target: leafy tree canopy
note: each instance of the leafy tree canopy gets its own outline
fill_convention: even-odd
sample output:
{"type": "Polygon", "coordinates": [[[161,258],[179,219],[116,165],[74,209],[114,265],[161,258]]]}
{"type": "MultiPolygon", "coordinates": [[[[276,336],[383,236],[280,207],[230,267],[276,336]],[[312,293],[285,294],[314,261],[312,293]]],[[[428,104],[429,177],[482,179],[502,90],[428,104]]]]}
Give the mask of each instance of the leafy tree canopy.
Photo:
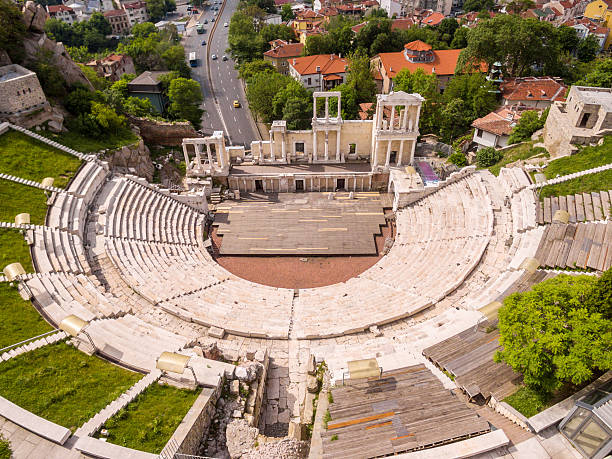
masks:
{"type": "Polygon", "coordinates": [[[197,81],[180,77],[172,80],[169,85],[168,94],[170,104],[168,110],[171,115],[178,119],[185,119],[191,122],[198,129],[201,123],[201,118],[203,111],[200,107],[203,98],[200,85],[197,81]]]}
{"type": "Polygon", "coordinates": [[[599,301],[609,300],[610,275],[608,271],[599,282],[594,277],[561,275],[536,285],[528,292],[512,294],[504,300],[504,306],[498,311],[501,350],[496,353],[495,360],[505,362],[518,372],[522,373],[527,386],[546,393],[550,393],[564,383],[581,384],[592,378],[596,372],[612,369],[612,324],[609,318],[609,301],[607,305],[608,316],[599,301]],[[602,293],[603,287],[609,290],[602,293]]]}
{"type": "Polygon", "coordinates": [[[594,65],[583,78],[576,82],[576,85],[612,88],[612,58],[604,58],[596,61],[594,65]]]}
{"type": "Polygon", "coordinates": [[[523,112],[519,120],[513,129],[508,141],[509,144],[512,144],[524,141],[530,139],[532,134],[538,130],[543,128],[548,114],[548,109],[541,113],[531,110],[523,112]]]}

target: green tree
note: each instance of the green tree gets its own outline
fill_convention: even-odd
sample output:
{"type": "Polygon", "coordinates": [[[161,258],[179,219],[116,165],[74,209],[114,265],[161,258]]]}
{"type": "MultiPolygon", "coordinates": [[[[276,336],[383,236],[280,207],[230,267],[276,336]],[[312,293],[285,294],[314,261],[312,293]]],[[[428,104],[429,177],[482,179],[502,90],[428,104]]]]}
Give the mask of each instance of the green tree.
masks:
{"type": "Polygon", "coordinates": [[[440,136],[444,142],[449,143],[454,139],[464,134],[469,126],[469,119],[466,115],[466,103],[461,99],[457,98],[455,99],[448,100],[440,111],[439,121],[438,123],[440,136]]]}
{"type": "Polygon", "coordinates": [[[262,72],[256,74],[247,80],[246,96],[250,107],[255,114],[264,122],[271,122],[274,118],[274,106],[273,101],[278,92],[285,88],[288,84],[295,81],[290,77],[282,75],[276,72],[262,72]]]}
{"type": "Polygon", "coordinates": [[[354,86],[347,83],[345,83],[337,86],[332,90],[341,92],[341,114],[343,119],[358,119],[359,105],[357,94],[357,92],[354,86]]]}
{"type": "Polygon", "coordinates": [[[297,98],[291,98],[287,100],[283,108],[283,114],[282,118],[287,121],[287,128],[293,130],[298,130],[311,129],[311,103],[305,99],[295,97],[297,98]]]}
{"type": "Polygon", "coordinates": [[[454,152],[448,157],[448,161],[453,164],[459,167],[463,167],[467,165],[467,160],[464,154],[460,152],[454,152]]]}
{"type": "Polygon", "coordinates": [[[612,88],[612,58],[606,58],[597,60],[593,67],[590,67],[590,70],[583,78],[576,82],[576,85],[585,86],[592,86],[597,87],[612,88]]]}
{"type": "Polygon", "coordinates": [[[557,67],[560,53],[560,46],[556,29],[551,23],[530,18],[524,19],[515,15],[498,15],[493,18],[479,22],[477,26],[469,32],[467,47],[461,52],[457,66],[458,70],[469,70],[475,63],[484,61],[489,67],[496,61],[502,62],[504,75],[513,76],[521,76],[527,74],[533,66],[542,66],[547,74],[549,69],[557,67]]]}
{"type": "Polygon", "coordinates": [[[492,147],[486,147],[477,151],[476,158],[476,162],[479,167],[489,167],[495,164],[500,161],[503,157],[503,153],[499,151],[492,147]]]}
{"type": "Polygon", "coordinates": [[[94,12],[91,16],[87,23],[88,23],[88,27],[98,32],[104,36],[112,34],[112,30],[110,24],[103,14],[99,12],[94,12]]]}
{"type": "MultiPolygon", "coordinates": [[[[278,90],[272,101],[272,110],[271,119],[285,119],[284,116],[285,106],[290,99],[300,99],[309,102],[312,98],[311,93],[307,90],[298,82],[292,79],[290,80],[292,81],[286,80],[286,85],[282,88],[278,90]]],[[[291,119],[287,119],[287,121],[291,121],[291,119]]]]}
{"type": "Polygon", "coordinates": [[[464,3],[463,8],[466,12],[477,11],[483,11],[483,10],[487,11],[493,8],[495,4],[494,0],[466,0],[464,3]]]}
{"type": "Polygon", "coordinates": [[[150,22],[144,22],[142,23],[138,23],[133,26],[131,30],[132,35],[137,38],[145,38],[157,32],[157,30],[154,24],[150,22]]]}
{"type": "Polygon", "coordinates": [[[261,54],[262,44],[255,29],[253,18],[248,16],[241,11],[237,11],[232,16],[229,27],[228,42],[231,55],[239,64],[253,60],[261,54]]]}
{"type": "Polygon", "coordinates": [[[246,62],[240,65],[238,73],[240,79],[247,80],[256,74],[267,71],[272,72],[276,72],[276,69],[272,63],[262,60],[255,60],[248,62],[246,62]]]}
{"type": "Polygon", "coordinates": [[[513,144],[524,141],[529,140],[532,134],[538,130],[543,128],[548,114],[548,109],[541,114],[536,111],[531,110],[523,112],[519,120],[513,129],[508,141],[509,144],[513,144]]]}
{"type": "Polygon", "coordinates": [[[176,10],[176,4],[174,0],[146,0],[147,12],[150,16],[150,20],[154,23],[160,21],[165,17],[166,13],[172,11],[176,10]]]}
{"type": "Polygon", "coordinates": [[[295,34],[292,28],[287,26],[283,24],[268,24],[261,28],[259,32],[260,40],[262,44],[261,52],[262,51],[270,49],[269,42],[276,39],[281,39],[291,43],[295,38],[295,34]]]}
{"type": "Polygon", "coordinates": [[[594,60],[598,53],[600,49],[600,45],[598,39],[593,35],[589,35],[584,39],[580,40],[576,50],[576,54],[579,60],[583,62],[590,62],[594,60]]]}
{"type": "Polygon", "coordinates": [[[91,103],[91,115],[102,129],[102,131],[108,132],[115,135],[119,134],[126,126],[126,122],[125,117],[119,115],[110,107],[104,104],[95,101],[91,103]]]}
{"type": "Polygon", "coordinates": [[[452,18],[444,18],[436,28],[439,35],[440,39],[450,45],[454,37],[455,32],[459,28],[459,24],[456,19],[452,18]]]}
{"type": "Polygon", "coordinates": [[[71,114],[76,115],[83,113],[91,113],[91,104],[96,98],[95,93],[84,87],[77,87],[68,94],[63,100],[63,105],[71,114]]]}
{"type": "Polygon", "coordinates": [[[23,21],[21,12],[15,3],[10,0],[0,0],[0,47],[6,51],[13,62],[21,62],[25,54],[23,41],[26,34],[26,29],[23,21]]]}
{"type": "Polygon", "coordinates": [[[464,101],[466,110],[465,116],[469,121],[469,125],[475,119],[484,116],[493,110],[497,104],[495,86],[487,80],[484,74],[478,73],[471,73],[469,74],[458,75],[451,79],[444,92],[444,99],[448,101],[455,99],[460,99],[464,101]]]}
{"type": "Polygon", "coordinates": [[[572,27],[561,25],[557,30],[558,37],[559,43],[561,47],[564,51],[571,52],[575,51],[578,46],[580,42],[580,38],[578,37],[576,29],[572,27]]]}
{"type": "Polygon", "coordinates": [[[518,15],[523,12],[535,7],[535,2],[532,0],[513,0],[506,4],[506,9],[509,13],[518,15]]]}
{"type": "Polygon", "coordinates": [[[287,3],[283,5],[281,9],[281,13],[282,21],[285,22],[290,21],[288,20],[294,19],[295,16],[292,10],[291,5],[292,4],[287,3]]]}
{"type": "Polygon", "coordinates": [[[453,49],[464,49],[467,45],[467,39],[470,29],[466,27],[459,27],[455,32],[452,40],[449,46],[453,49]]]}
{"type": "Polygon", "coordinates": [[[81,37],[76,37],[73,29],[71,25],[58,19],[50,18],[45,23],[44,29],[46,34],[54,41],[61,42],[66,46],[81,46],[82,41],[81,37]]]}
{"type": "Polygon", "coordinates": [[[359,52],[355,52],[348,57],[349,65],[348,71],[346,77],[346,83],[350,86],[354,88],[356,92],[357,104],[367,102],[373,102],[376,91],[376,84],[370,68],[370,60],[366,54],[359,52]]]}
{"type": "Polygon", "coordinates": [[[576,276],[561,275],[536,285],[530,291],[512,294],[504,300],[504,305],[498,312],[501,350],[495,356],[495,361],[504,361],[516,371],[522,373],[526,385],[541,392],[550,393],[564,383],[580,384],[590,380],[597,371],[605,371],[612,368],[612,324],[601,312],[590,307],[590,300],[596,280],[589,276],[576,276]]]}
{"type": "Polygon", "coordinates": [[[50,50],[41,50],[36,54],[36,59],[31,66],[31,68],[37,75],[44,93],[49,97],[62,97],[66,95],[67,91],[67,85],[61,73],[57,67],[53,62],[53,54],[50,50]]]}
{"type": "Polygon", "coordinates": [[[191,75],[190,69],[186,63],[185,58],[185,52],[183,46],[179,44],[177,44],[170,47],[165,51],[161,54],[161,58],[166,68],[169,70],[178,72],[182,77],[187,78],[191,75]]]}
{"type": "Polygon", "coordinates": [[[427,74],[421,69],[417,69],[413,74],[407,69],[403,69],[398,73],[394,79],[394,90],[420,94],[426,100],[422,103],[419,127],[421,133],[435,133],[439,131],[439,120],[441,101],[441,97],[438,90],[438,80],[436,76],[432,74],[427,74]]]}
{"type": "Polygon", "coordinates": [[[201,91],[200,85],[197,81],[180,77],[172,80],[168,90],[168,95],[170,103],[168,111],[177,119],[185,119],[191,122],[196,128],[200,128],[201,119],[203,111],[200,107],[203,97],[201,91]]]}
{"type": "Polygon", "coordinates": [[[331,36],[328,34],[318,34],[314,35],[311,35],[306,38],[306,42],[304,48],[304,55],[309,56],[309,55],[330,54],[334,52],[335,46],[331,39],[331,36]]]}
{"type": "Polygon", "coordinates": [[[123,108],[124,112],[128,114],[136,117],[140,117],[153,116],[157,114],[156,110],[149,99],[133,97],[128,97],[123,103],[123,108]]]}

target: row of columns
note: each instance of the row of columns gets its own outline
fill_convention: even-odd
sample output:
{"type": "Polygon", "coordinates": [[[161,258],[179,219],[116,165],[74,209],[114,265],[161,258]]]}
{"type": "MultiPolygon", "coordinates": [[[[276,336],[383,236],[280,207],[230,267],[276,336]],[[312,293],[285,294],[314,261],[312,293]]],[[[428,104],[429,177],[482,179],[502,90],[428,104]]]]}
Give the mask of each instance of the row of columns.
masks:
{"type": "MultiPolygon", "coordinates": [[[[289,162],[287,157],[286,144],[285,135],[286,134],[282,133],[281,146],[281,157],[283,162],[289,162]]],[[[276,160],[276,155],[274,149],[274,143],[275,145],[274,136],[275,131],[271,130],[269,131],[270,139],[270,146],[271,160],[274,161],[276,160]]],[[[260,146],[260,151],[263,157],[263,151],[260,146]]]]}
{"type": "MultiPolygon", "coordinates": [[[[354,191],[361,190],[361,191],[370,190],[372,186],[372,174],[365,175],[358,175],[343,177],[322,177],[320,176],[316,177],[316,190],[321,192],[322,182],[326,190],[330,189],[329,185],[331,180],[333,185],[331,188],[335,188],[336,183],[336,179],[341,178],[345,179],[345,189],[354,191]]],[[[235,185],[240,191],[247,192],[251,191],[255,189],[255,180],[262,180],[262,184],[264,192],[271,191],[285,192],[295,191],[289,189],[288,182],[286,189],[282,190],[280,178],[264,177],[259,179],[255,178],[248,179],[244,178],[230,178],[230,188],[234,188],[232,183],[235,179],[235,185]],[[268,189],[267,183],[268,179],[272,181],[271,190],[268,189]],[[278,181],[278,187],[274,186],[274,181],[278,181]]],[[[310,187],[307,186],[309,178],[304,176],[293,178],[296,180],[304,180],[305,184],[305,191],[315,191],[315,182],[314,177],[310,178],[310,187]]]]}
{"type": "MultiPolygon", "coordinates": [[[[412,163],[414,157],[414,153],[416,145],[416,140],[399,140],[400,146],[398,157],[396,162],[396,166],[400,167],[403,163],[403,158],[404,152],[405,142],[411,142],[411,147],[410,160],[408,164],[412,163]]],[[[391,152],[392,144],[393,140],[387,140],[387,145],[385,161],[385,168],[388,168],[390,166],[391,152]]],[[[373,167],[378,166],[379,149],[381,141],[382,143],[385,140],[376,140],[375,145],[373,167]]]]}
{"type": "MultiPolygon", "coordinates": [[[[336,132],[336,154],[335,161],[339,162],[343,159],[340,150],[340,127],[333,132],[336,132]]],[[[313,162],[318,161],[318,149],[317,134],[317,130],[313,129],[313,162]]],[[[324,154],[323,160],[328,161],[329,159],[329,131],[325,129],[324,154]]]]}
{"type": "MultiPolygon", "coordinates": [[[[193,145],[195,152],[195,160],[198,167],[202,164],[201,155],[204,151],[204,147],[207,155],[208,162],[212,169],[213,163],[212,152],[209,143],[184,143],[182,144],[186,165],[189,166],[190,162],[187,147],[189,145],[193,145]]],[[[222,170],[226,167],[225,160],[220,142],[214,142],[215,148],[216,158],[222,170]]]]}
{"type": "MultiPolygon", "coordinates": [[[[377,109],[376,130],[385,130],[391,131],[395,130],[395,126],[394,126],[396,114],[396,105],[380,104],[378,111],[377,109]],[[384,108],[390,106],[391,106],[391,112],[388,124],[385,129],[383,129],[383,122],[384,108]]],[[[414,126],[419,126],[420,110],[417,111],[416,123],[413,123],[409,113],[410,105],[404,105],[404,110],[400,111],[399,118],[400,116],[400,126],[399,130],[405,131],[407,130],[411,132],[414,126]]]]}

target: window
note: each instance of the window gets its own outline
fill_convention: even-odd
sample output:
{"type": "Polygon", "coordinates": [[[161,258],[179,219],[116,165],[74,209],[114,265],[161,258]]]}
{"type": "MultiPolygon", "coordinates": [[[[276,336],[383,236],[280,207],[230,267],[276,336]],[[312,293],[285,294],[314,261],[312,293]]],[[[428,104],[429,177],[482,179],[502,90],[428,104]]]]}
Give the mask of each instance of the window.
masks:
{"type": "Polygon", "coordinates": [[[311,78],[308,78],[307,81],[307,85],[310,86],[311,84],[311,78]]]}
{"type": "Polygon", "coordinates": [[[351,143],[350,145],[349,143],[349,153],[350,155],[354,155],[356,152],[356,145],[355,143],[351,143]]]}
{"type": "Polygon", "coordinates": [[[574,442],[590,457],[593,457],[598,450],[609,441],[610,435],[596,422],[594,418],[591,418],[574,438],[574,442]]]}
{"type": "Polygon", "coordinates": [[[482,137],[483,133],[482,129],[477,129],[476,132],[476,136],[478,137],[482,137]]]}
{"type": "Polygon", "coordinates": [[[296,153],[304,153],[304,142],[296,142],[295,145],[295,149],[296,153]]]}
{"type": "Polygon", "coordinates": [[[585,128],[587,124],[591,114],[589,113],[584,113],[578,127],[585,128]]]}

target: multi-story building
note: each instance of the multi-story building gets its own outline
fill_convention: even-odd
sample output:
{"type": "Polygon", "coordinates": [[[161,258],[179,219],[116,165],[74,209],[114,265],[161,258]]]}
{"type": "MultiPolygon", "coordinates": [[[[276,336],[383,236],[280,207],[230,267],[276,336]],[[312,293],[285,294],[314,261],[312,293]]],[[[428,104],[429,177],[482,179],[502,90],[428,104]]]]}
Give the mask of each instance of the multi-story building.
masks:
{"type": "Polygon", "coordinates": [[[580,19],[572,19],[563,23],[565,25],[574,28],[579,38],[584,39],[589,36],[594,36],[598,41],[600,45],[600,51],[603,50],[610,34],[610,29],[604,26],[592,19],[584,17],[580,19]]]}
{"type": "Polygon", "coordinates": [[[521,105],[533,109],[544,109],[548,107],[555,101],[560,101],[564,100],[567,88],[564,84],[562,78],[550,77],[522,77],[520,78],[511,78],[504,81],[500,86],[502,100],[504,105],[521,105]]]}
{"type": "Polygon", "coordinates": [[[123,8],[126,12],[130,26],[132,26],[138,23],[146,22],[149,18],[147,11],[145,1],[140,1],[128,2],[122,4],[123,8]]]}
{"type": "Polygon", "coordinates": [[[289,75],[298,81],[307,89],[322,90],[329,90],[345,82],[348,68],[348,60],[333,54],[324,54],[322,55],[317,55],[294,58],[289,61],[289,75]]]}
{"type": "Polygon", "coordinates": [[[277,39],[270,42],[271,45],[271,49],[262,54],[264,60],[272,63],[276,68],[279,73],[286,75],[289,73],[289,60],[296,58],[301,56],[305,45],[301,43],[289,43],[281,39],[277,39]]]}
{"type": "Polygon", "coordinates": [[[136,73],[132,58],[130,56],[123,54],[115,54],[113,53],[102,59],[97,59],[85,64],[96,71],[98,75],[114,82],[119,80],[123,74],[134,74],[136,73]]]}
{"type": "Polygon", "coordinates": [[[524,111],[524,107],[518,106],[503,106],[481,118],[474,120],[472,124],[474,128],[473,142],[477,144],[478,149],[486,147],[492,147],[497,148],[507,146],[509,137],[521,116],[524,111]]]}
{"type": "Polygon", "coordinates": [[[62,4],[58,5],[47,5],[46,7],[48,14],[50,18],[57,19],[68,24],[72,24],[77,21],[77,17],[75,11],[71,8],[62,4]]]}
{"type": "Polygon", "coordinates": [[[439,87],[442,91],[454,75],[461,49],[451,50],[433,50],[431,46],[419,40],[406,44],[402,52],[381,53],[375,56],[371,60],[371,66],[376,73],[376,77],[380,92],[384,93],[388,93],[393,90],[393,79],[402,69],[409,69],[411,73],[421,68],[426,74],[434,74],[438,77],[439,87]]]}
{"type": "Polygon", "coordinates": [[[113,34],[120,35],[127,34],[130,30],[131,27],[126,10],[120,9],[113,9],[103,13],[108,22],[110,23],[113,34]]]}

